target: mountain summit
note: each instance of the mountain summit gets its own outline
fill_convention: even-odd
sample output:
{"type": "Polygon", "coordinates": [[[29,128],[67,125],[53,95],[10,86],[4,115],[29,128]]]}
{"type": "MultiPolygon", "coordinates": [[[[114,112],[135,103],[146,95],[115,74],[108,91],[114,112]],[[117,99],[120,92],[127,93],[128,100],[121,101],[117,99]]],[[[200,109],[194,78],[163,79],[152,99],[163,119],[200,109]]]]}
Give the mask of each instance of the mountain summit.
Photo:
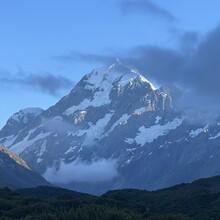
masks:
{"type": "Polygon", "coordinates": [[[149,90],[156,90],[154,86],[142,75],[134,68],[121,64],[119,60],[115,60],[117,61],[110,66],[102,68],[95,69],[90,73],[84,76],[80,82],[76,85],[67,97],[65,97],[66,103],[62,98],[61,103],[65,103],[66,108],[64,114],[69,115],[77,111],[77,110],[84,109],[88,107],[99,107],[109,105],[117,97],[124,93],[123,90],[131,89],[137,87],[144,87],[149,90]]]}
{"type": "Polygon", "coordinates": [[[11,150],[19,155],[48,180],[59,185],[80,191],[98,194],[110,189],[125,188],[157,189],[183,182],[189,182],[197,178],[219,174],[220,170],[219,158],[220,150],[215,146],[219,144],[220,122],[205,126],[188,124],[181,112],[177,111],[174,104],[173,90],[166,87],[156,88],[142,75],[133,67],[123,65],[119,60],[109,67],[95,69],[80,80],[68,95],[46,110],[33,111],[37,114],[30,114],[26,111],[22,111],[26,119],[19,118],[16,123],[11,120],[21,114],[17,113],[9,119],[0,132],[0,141],[11,150]]]}

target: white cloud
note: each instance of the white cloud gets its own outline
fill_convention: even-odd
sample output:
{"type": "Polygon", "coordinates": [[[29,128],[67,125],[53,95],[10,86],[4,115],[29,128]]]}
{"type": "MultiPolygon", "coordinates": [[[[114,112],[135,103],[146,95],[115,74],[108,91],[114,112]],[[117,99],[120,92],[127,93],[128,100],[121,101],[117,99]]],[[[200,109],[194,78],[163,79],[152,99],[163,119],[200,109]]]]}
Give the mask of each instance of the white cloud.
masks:
{"type": "Polygon", "coordinates": [[[59,168],[58,170],[54,167],[47,168],[46,172],[43,175],[47,180],[53,183],[60,183],[81,182],[99,182],[108,181],[117,176],[118,175],[117,168],[117,162],[118,161],[110,159],[112,160],[100,159],[102,160],[95,161],[91,163],[79,162],[75,162],[67,164],[63,162],[61,163],[59,168]]]}

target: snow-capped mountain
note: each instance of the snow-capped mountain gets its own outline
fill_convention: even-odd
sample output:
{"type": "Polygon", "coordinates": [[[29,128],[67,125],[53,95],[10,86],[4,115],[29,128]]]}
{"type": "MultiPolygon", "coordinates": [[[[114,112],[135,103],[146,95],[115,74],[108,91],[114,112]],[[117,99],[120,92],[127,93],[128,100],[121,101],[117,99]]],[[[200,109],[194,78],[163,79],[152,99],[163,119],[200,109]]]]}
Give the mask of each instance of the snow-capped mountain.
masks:
{"type": "Polygon", "coordinates": [[[0,145],[0,187],[6,186],[10,187],[14,189],[16,188],[20,188],[35,187],[41,185],[50,185],[47,181],[36,172],[31,169],[27,164],[26,162],[3,146],[4,145],[0,145]]]}
{"type": "Polygon", "coordinates": [[[183,182],[188,182],[197,178],[220,174],[220,146],[220,123],[216,122],[211,125],[195,125],[189,124],[175,107],[175,101],[178,91],[164,87],[157,89],[143,76],[135,68],[123,65],[118,60],[109,67],[99,68],[84,76],[68,95],[64,97],[57,103],[46,110],[38,109],[25,109],[13,115],[0,132],[0,142],[19,155],[25,160],[36,170],[45,176],[48,180],[63,186],[90,193],[101,193],[108,189],[128,187],[150,189],[157,189],[183,182]]]}

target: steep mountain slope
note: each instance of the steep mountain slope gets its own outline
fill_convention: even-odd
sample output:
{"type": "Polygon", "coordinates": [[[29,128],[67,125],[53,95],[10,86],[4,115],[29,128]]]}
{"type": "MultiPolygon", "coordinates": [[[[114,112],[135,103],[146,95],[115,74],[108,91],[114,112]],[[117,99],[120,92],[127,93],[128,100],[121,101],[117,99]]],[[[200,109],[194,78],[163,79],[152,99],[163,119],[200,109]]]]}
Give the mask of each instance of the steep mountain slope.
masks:
{"type": "Polygon", "coordinates": [[[24,161],[16,155],[3,146],[1,144],[0,146],[0,187],[7,186],[11,188],[36,187],[34,186],[45,185],[51,185],[45,179],[35,172],[27,165],[25,161],[24,161]]]}
{"type": "Polygon", "coordinates": [[[195,125],[187,122],[182,114],[175,109],[175,100],[178,95],[178,91],[164,87],[157,89],[134,68],[122,64],[117,60],[112,66],[96,69],[82,78],[69,94],[45,111],[38,109],[30,109],[22,110],[11,117],[0,132],[0,141],[11,150],[18,154],[30,164],[36,170],[45,176],[49,180],[62,186],[69,187],[81,191],[93,193],[101,193],[109,189],[128,187],[144,189],[157,189],[183,182],[189,182],[198,178],[220,174],[220,138],[220,120],[210,125],[203,124],[195,125]]]}

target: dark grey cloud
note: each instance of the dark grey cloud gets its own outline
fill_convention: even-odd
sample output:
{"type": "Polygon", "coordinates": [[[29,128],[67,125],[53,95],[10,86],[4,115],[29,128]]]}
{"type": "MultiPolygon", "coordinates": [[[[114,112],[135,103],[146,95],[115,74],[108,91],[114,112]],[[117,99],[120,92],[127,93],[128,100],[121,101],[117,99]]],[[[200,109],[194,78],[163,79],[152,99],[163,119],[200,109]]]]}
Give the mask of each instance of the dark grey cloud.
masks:
{"type": "Polygon", "coordinates": [[[176,104],[176,107],[183,111],[184,111],[185,117],[188,122],[194,124],[198,124],[205,125],[209,123],[212,123],[220,114],[220,107],[218,98],[215,95],[214,97],[202,94],[194,89],[195,90],[186,90],[176,104]]]}
{"type": "Polygon", "coordinates": [[[175,49],[157,46],[141,45],[130,49],[126,51],[120,51],[120,54],[114,53],[105,56],[90,54],[77,54],[81,61],[90,63],[92,61],[107,64],[117,57],[125,64],[134,66],[150,80],[156,81],[159,85],[173,84],[177,85],[184,90],[184,94],[180,103],[179,106],[187,112],[191,112],[202,111],[202,115],[207,115],[207,118],[213,117],[220,109],[220,85],[219,87],[220,79],[220,64],[219,60],[220,54],[220,24],[215,29],[203,36],[202,36],[195,32],[176,33],[176,41],[178,44],[175,49]]]}
{"type": "Polygon", "coordinates": [[[178,46],[174,49],[157,46],[141,45],[122,52],[121,50],[119,55],[117,53],[113,53],[103,56],[99,54],[89,54],[77,53],[75,52],[66,56],[60,56],[59,59],[64,61],[68,60],[74,62],[86,62],[88,63],[93,62],[107,64],[114,62],[115,58],[119,57],[122,62],[126,64],[135,66],[138,70],[148,78],[153,80],[162,85],[165,84],[176,83],[188,89],[192,89],[205,95],[212,95],[217,97],[220,91],[220,87],[218,85],[220,81],[220,64],[219,60],[220,54],[220,26],[217,26],[212,32],[208,33],[205,37],[201,38],[199,34],[195,32],[186,32],[178,35],[178,46]]]}
{"type": "Polygon", "coordinates": [[[71,62],[69,63],[78,62],[93,63],[103,63],[108,64],[114,61],[115,58],[111,55],[107,55],[91,54],[82,53],[75,51],[71,51],[67,54],[58,56],[54,56],[51,58],[58,61],[67,62],[71,62]]]}
{"type": "Polygon", "coordinates": [[[56,76],[50,73],[32,74],[25,73],[25,72],[21,70],[17,72],[19,73],[14,74],[10,74],[10,73],[6,74],[2,74],[2,76],[0,76],[0,81],[2,85],[5,85],[9,87],[14,86],[22,86],[31,89],[39,90],[40,91],[45,92],[52,95],[56,95],[58,94],[60,90],[65,89],[71,88],[73,86],[73,82],[66,78],[61,76],[56,76]]]}
{"type": "Polygon", "coordinates": [[[191,32],[185,33],[178,37],[179,43],[179,47],[174,50],[160,47],[146,46],[141,46],[131,49],[129,54],[133,55],[129,57],[124,57],[124,62],[133,64],[143,73],[145,74],[147,78],[152,79],[158,82],[162,85],[165,84],[175,84],[180,86],[184,91],[182,98],[179,102],[179,107],[185,111],[186,115],[195,120],[211,121],[219,113],[220,107],[220,85],[219,87],[220,79],[220,64],[219,60],[220,54],[220,26],[217,26],[216,28],[201,39],[197,33],[191,32]]]}
{"type": "Polygon", "coordinates": [[[189,32],[181,33],[179,35],[179,39],[178,43],[179,43],[180,50],[185,53],[192,53],[197,45],[198,41],[199,43],[200,36],[197,32],[191,31],[187,31],[189,32]]]}
{"type": "Polygon", "coordinates": [[[128,57],[126,56],[122,58],[123,63],[128,63],[135,66],[141,73],[151,80],[155,80],[160,84],[169,84],[175,82],[179,80],[183,74],[183,67],[185,63],[185,57],[180,53],[175,50],[160,47],[156,46],[137,46],[139,47],[132,48],[128,54],[132,54],[133,55],[128,57]]]}
{"type": "Polygon", "coordinates": [[[63,161],[61,164],[58,170],[54,167],[48,168],[44,174],[43,176],[49,181],[53,183],[69,183],[74,181],[75,182],[87,182],[92,183],[99,182],[108,181],[117,176],[118,176],[117,165],[117,161],[112,159],[110,160],[102,159],[100,160],[91,162],[91,163],[80,162],[80,161],[67,164],[66,165],[63,161]]]}
{"type": "Polygon", "coordinates": [[[160,6],[149,0],[123,0],[119,1],[120,6],[123,12],[123,13],[127,14],[134,13],[143,13],[147,15],[149,14],[150,15],[158,17],[167,21],[172,22],[177,21],[177,18],[170,12],[164,8],[160,6]]]}
{"type": "Polygon", "coordinates": [[[179,32],[175,34],[177,45],[174,49],[158,46],[147,45],[143,45],[132,48],[124,54],[121,58],[123,62],[133,65],[144,75],[151,80],[153,80],[162,85],[167,84],[171,84],[176,83],[181,84],[187,82],[186,86],[188,86],[190,81],[187,73],[192,67],[193,58],[197,52],[197,47],[200,47],[199,41],[200,37],[198,33],[194,32],[187,32],[181,33],[179,32]]]}
{"type": "Polygon", "coordinates": [[[219,60],[220,54],[220,26],[219,26],[209,33],[198,43],[198,35],[194,33],[185,33],[180,40],[180,48],[175,50],[158,47],[148,46],[140,46],[132,49],[130,53],[136,55],[132,57],[125,57],[125,61],[136,65],[138,69],[161,84],[172,83],[177,83],[181,85],[185,88],[194,90],[203,95],[219,99],[220,87],[219,88],[220,76],[220,64],[219,60]]]}
{"type": "Polygon", "coordinates": [[[201,93],[210,95],[211,96],[219,96],[220,92],[220,85],[219,87],[220,79],[220,64],[219,60],[220,54],[220,25],[217,27],[205,37],[198,47],[191,61],[187,66],[185,80],[194,86],[197,91],[198,89],[201,93]]]}

